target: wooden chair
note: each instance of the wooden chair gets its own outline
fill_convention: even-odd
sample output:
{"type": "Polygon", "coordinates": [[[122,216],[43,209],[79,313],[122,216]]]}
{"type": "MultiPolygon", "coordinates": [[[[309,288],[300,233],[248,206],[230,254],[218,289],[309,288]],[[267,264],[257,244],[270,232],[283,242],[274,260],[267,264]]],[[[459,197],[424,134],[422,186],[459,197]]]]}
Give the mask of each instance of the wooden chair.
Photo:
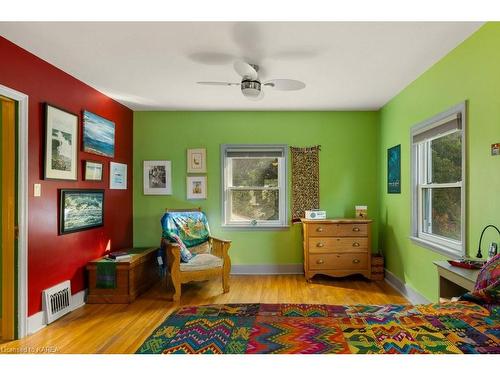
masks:
{"type": "MultiPolygon", "coordinates": [[[[222,281],[222,288],[224,293],[229,292],[229,274],[231,267],[231,261],[228,252],[232,241],[218,239],[213,237],[209,237],[207,251],[200,253],[187,263],[181,262],[180,251],[179,245],[164,238],[161,241],[161,247],[165,250],[167,266],[169,271],[174,288],[173,301],[179,301],[181,294],[181,284],[193,281],[200,281],[207,280],[212,278],[221,277],[222,281]],[[202,258],[210,260],[208,262],[198,262],[202,258]],[[199,256],[202,254],[211,254],[212,256],[199,256]]],[[[167,209],[166,212],[201,212],[201,208],[195,209],[167,209]]]]}

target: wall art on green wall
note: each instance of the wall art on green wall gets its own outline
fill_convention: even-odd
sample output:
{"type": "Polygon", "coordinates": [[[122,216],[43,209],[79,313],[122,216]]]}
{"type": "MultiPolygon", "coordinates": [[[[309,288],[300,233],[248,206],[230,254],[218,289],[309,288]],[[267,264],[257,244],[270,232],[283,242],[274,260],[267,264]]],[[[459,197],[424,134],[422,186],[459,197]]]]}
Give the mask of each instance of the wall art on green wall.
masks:
{"type": "Polygon", "coordinates": [[[388,167],[387,178],[388,180],[387,185],[387,189],[388,193],[401,193],[401,145],[398,145],[388,149],[387,157],[388,167]]]}

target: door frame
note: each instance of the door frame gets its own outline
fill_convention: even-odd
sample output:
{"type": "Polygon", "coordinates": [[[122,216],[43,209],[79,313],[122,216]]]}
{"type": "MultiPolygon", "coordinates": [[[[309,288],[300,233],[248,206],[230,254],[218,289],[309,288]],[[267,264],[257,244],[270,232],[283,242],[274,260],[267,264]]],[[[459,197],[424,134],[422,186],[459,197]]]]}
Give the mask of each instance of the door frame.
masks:
{"type": "Polygon", "coordinates": [[[18,303],[18,309],[17,313],[18,321],[17,338],[23,338],[27,335],[28,321],[27,309],[28,303],[28,197],[29,199],[28,177],[28,95],[22,93],[2,85],[0,85],[0,95],[15,100],[18,104],[18,145],[17,149],[18,163],[17,167],[18,175],[18,181],[17,185],[18,193],[17,211],[18,221],[18,246],[17,250],[18,258],[18,273],[17,277],[18,287],[17,295],[18,303]]]}

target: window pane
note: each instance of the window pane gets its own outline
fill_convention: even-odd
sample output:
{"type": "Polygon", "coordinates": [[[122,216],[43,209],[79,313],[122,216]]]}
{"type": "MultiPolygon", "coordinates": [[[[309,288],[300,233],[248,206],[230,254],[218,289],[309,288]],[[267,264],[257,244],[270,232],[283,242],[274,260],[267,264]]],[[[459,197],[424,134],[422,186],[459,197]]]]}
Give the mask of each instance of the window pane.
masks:
{"type": "Polygon", "coordinates": [[[432,153],[431,162],[431,167],[429,173],[429,183],[450,183],[460,181],[462,180],[462,155],[461,132],[456,132],[430,141],[432,153]]]}
{"type": "Polygon", "coordinates": [[[235,159],[231,159],[232,165],[232,186],[237,187],[278,187],[278,158],[247,158],[235,159]]]}
{"type": "Polygon", "coordinates": [[[423,232],[440,236],[459,241],[461,240],[461,188],[435,188],[433,189],[423,189],[423,220],[422,227],[423,232]]]}
{"type": "Polygon", "coordinates": [[[234,190],[230,192],[231,196],[231,221],[235,221],[268,220],[279,220],[279,190],[234,190]]]}

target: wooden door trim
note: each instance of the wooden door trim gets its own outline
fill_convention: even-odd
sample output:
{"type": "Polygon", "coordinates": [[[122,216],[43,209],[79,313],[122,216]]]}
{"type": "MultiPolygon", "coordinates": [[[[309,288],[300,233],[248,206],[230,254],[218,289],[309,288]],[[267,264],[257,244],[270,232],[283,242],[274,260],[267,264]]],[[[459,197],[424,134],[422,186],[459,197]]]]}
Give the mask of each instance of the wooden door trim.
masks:
{"type": "Polygon", "coordinates": [[[7,340],[13,340],[15,336],[15,239],[16,194],[15,190],[16,186],[16,112],[16,103],[11,99],[0,97],[1,112],[2,120],[2,147],[1,151],[2,155],[2,192],[1,196],[2,206],[1,220],[2,242],[2,339],[7,340]]]}
{"type": "Polygon", "coordinates": [[[28,176],[28,138],[29,134],[28,123],[28,119],[29,97],[25,94],[2,85],[0,85],[0,94],[17,102],[17,132],[18,138],[17,151],[17,171],[18,175],[17,184],[17,211],[19,234],[17,242],[17,283],[18,287],[17,291],[17,338],[24,338],[28,333],[28,317],[27,313],[28,299],[28,262],[27,258],[28,250],[28,176]]]}

